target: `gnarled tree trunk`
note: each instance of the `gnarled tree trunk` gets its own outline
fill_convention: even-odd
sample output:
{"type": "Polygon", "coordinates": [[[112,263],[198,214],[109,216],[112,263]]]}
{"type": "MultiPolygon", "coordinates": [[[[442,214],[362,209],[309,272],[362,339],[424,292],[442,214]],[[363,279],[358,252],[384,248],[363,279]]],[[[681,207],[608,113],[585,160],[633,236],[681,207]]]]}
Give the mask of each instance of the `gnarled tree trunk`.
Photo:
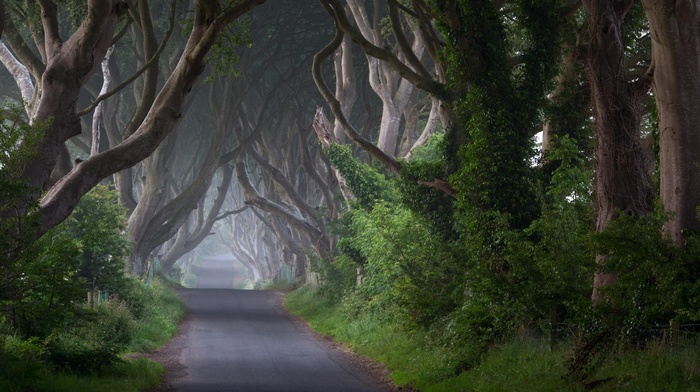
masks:
{"type": "MultiPolygon", "coordinates": [[[[596,231],[603,232],[619,212],[631,216],[643,216],[651,210],[653,198],[640,135],[640,96],[648,90],[648,84],[632,84],[627,77],[624,65],[625,49],[622,37],[622,22],[632,2],[610,2],[606,0],[586,0],[582,1],[589,14],[589,40],[585,60],[590,83],[595,120],[596,143],[595,154],[597,167],[595,182],[596,214],[596,231]]],[[[594,277],[592,300],[597,303],[603,299],[601,290],[614,283],[617,275],[613,272],[597,272],[594,277]]],[[[605,254],[597,257],[598,264],[602,266],[606,260],[605,254]]]]}

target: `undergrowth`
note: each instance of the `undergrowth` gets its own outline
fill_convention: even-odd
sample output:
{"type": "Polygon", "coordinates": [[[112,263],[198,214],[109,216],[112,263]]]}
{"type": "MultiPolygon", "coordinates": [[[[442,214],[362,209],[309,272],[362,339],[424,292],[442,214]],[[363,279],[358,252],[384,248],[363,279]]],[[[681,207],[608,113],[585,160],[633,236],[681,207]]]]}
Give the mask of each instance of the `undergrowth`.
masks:
{"type": "Polygon", "coordinates": [[[184,313],[184,307],[171,284],[156,278],[149,287],[135,281],[128,300],[111,300],[92,309],[86,307],[85,311],[94,315],[70,329],[57,332],[44,339],[22,337],[10,330],[0,330],[0,391],[6,392],[35,391],[75,392],[112,391],[119,392],[142,391],[159,385],[164,371],[161,365],[145,358],[131,359],[123,354],[127,352],[147,352],[165,343],[177,332],[178,324],[184,313]],[[129,309],[125,303],[133,304],[129,309]]]}
{"type": "Polygon", "coordinates": [[[691,344],[676,349],[660,343],[652,343],[643,348],[628,347],[616,353],[612,359],[597,369],[591,382],[584,384],[566,378],[566,362],[572,351],[571,344],[561,343],[552,349],[547,341],[531,338],[518,338],[506,343],[492,346],[478,365],[467,369],[460,368],[461,347],[450,347],[439,343],[426,331],[417,330],[409,331],[399,323],[376,312],[349,313],[343,303],[333,304],[317,295],[312,287],[305,286],[287,295],[285,305],[291,312],[304,318],[317,333],[332,336],[338,341],[347,345],[360,354],[386,364],[392,381],[399,386],[410,386],[420,391],[439,392],[467,391],[492,392],[602,391],[659,392],[700,391],[700,350],[691,344]]]}

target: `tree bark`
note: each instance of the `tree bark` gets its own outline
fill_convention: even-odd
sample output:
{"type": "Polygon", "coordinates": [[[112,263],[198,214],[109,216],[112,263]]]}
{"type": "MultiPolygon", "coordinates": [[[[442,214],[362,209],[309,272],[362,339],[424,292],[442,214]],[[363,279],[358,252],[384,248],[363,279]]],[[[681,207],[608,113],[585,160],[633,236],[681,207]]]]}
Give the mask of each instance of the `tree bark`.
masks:
{"type": "MultiPolygon", "coordinates": [[[[115,148],[97,155],[78,165],[46,194],[39,204],[42,212],[40,227],[37,232],[39,236],[66,218],[74,208],[80,198],[104,178],[118,171],[132,166],[149,156],[171,131],[181,116],[181,109],[185,99],[204,69],[206,56],[220,31],[230,23],[256,6],[262,3],[266,0],[246,0],[221,12],[209,2],[198,0],[195,4],[194,24],[191,34],[175,69],[164,85],[145,119],[134,134],[115,148]]],[[[62,133],[69,133],[76,130],[72,128],[74,117],[65,118],[57,122],[56,118],[61,116],[54,116],[53,129],[61,122],[65,123],[62,133]]],[[[45,153],[46,157],[54,162],[53,154],[45,153]]],[[[68,107],[74,114],[75,102],[68,107]]],[[[45,166],[41,165],[36,169],[41,175],[41,169],[45,166]]],[[[48,107],[39,113],[49,113],[48,107]]],[[[55,110],[51,113],[61,113],[55,110]]]]}
{"type": "MultiPolygon", "coordinates": [[[[92,122],[92,134],[90,155],[93,156],[99,153],[99,149],[101,137],[101,126],[103,122],[103,102],[100,103],[95,109],[92,122]]],[[[108,51],[103,60],[101,65],[102,71],[103,83],[99,95],[101,95],[107,92],[111,84],[112,79],[109,67],[109,63],[112,51],[113,51],[113,45],[108,51]]]]}
{"type": "Polygon", "coordinates": [[[700,24],[700,10],[697,1],[653,1],[643,0],[652,39],[653,89],[659,115],[660,179],[660,193],[661,201],[666,210],[672,213],[670,220],[664,226],[665,233],[677,247],[683,247],[687,231],[694,233],[700,232],[700,222],[696,208],[700,205],[700,131],[697,127],[700,123],[700,84],[694,82],[700,75],[700,36],[696,27],[700,24]]]}
{"type": "Polygon", "coordinates": [[[42,23],[44,27],[44,36],[47,66],[42,76],[41,95],[35,114],[35,121],[51,120],[45,135],[36,148],[39,152],[28,164],[22,175],[27,179],[29,185],[37,189],[45,188],[56,162],[61,147],[68,139],[81,133],[81,126],[76,111],[76,104],[80,90],[95,69],[102,61],[111,43],[113,33],[119,18],[126,9],[126,3],[114,0],[104,1],[88,1],[88,16],[68,40],[64,41],[59,37],[56,5],[51,0],[38,0],[42,10],[42,23]]]}
{"type": "MultiPolygon", "coordinates": [[[[646,168],[640,133],[640,96],[647,91],[649,86],[631,84],[626,76],[624,64],[624,46],[622,38],[622,22],[632,2],[611,2],[604,0],[587,0],[582,1],[589,14],[589,30],[590,34],[586,56],[586,63],[591,89],[595,120],[596,144],[595,155],[597,167],[595,182],[596,214],[596,231],[603,232],[616,215],[621,213],[630,216],[643,216],[651,210],[653,197],[648,173],[646,168]]],[[[597,272],[594,277],[592,300],[596,303],[604,299],[601,290],[613,284],[616,279],[615,272],[597,272]]],[[[605,255],[599,255],[597,261],[602,268],[606,261],[605,255]]]]}
{"type": "Polygon", "coordinates": [[[5,42],[0,41],[0,61],[10,73],[15,81],[20,91],[22,98],[24,107],[27,114],[30,119],[32,118],[32,109],[31,109],[35,91],[34,84],[28,69],[23,64],[17,60],[4,43],[5,42]]]}

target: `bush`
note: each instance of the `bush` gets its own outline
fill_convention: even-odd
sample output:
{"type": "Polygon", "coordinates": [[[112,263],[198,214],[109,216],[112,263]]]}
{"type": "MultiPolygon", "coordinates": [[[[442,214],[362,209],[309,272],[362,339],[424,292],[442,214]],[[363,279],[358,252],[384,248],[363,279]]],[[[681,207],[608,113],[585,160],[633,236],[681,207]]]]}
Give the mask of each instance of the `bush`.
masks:
{"type": "Polygon", "coordinates": [[[313,271],[319,273],[319,294],[331,302],[335,303],[340,301],[343,297],[351,292],[355,286],[357,278],[357,263],[347,256],[342,254],[331,262],[319,259],[315,260],[312,265],[313,271]]]}
{"type": "Polygon", "coordinates": [[[121,361],[119,354],[122,350],[118,345],[108,342],[103,342],[95,341],[73,333],[59,333],[49,337],[46,344],[50,363],[62,370],[66,370],[81,374],[86,374],[93,373],[121,361]]]}

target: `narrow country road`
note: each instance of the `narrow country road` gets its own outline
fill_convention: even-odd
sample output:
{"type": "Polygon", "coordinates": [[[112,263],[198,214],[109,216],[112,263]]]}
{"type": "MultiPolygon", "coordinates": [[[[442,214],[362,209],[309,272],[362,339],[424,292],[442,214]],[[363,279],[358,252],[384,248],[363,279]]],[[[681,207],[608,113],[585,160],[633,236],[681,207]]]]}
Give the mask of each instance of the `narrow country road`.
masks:
{"type": "Polygon", "coordinates": [[[185,289],[179,292],[187,307],[187,316],[180,334],[166,346],[161,359],[168,371],[166,378],[169,391],[188,392],[282,392],[383,391],[381,384],[349,357],[318,337],[305,326],[287,314],[280,304],[280,294],[266,291],[250,291],[215,288],[218,283],[227,285],[233,278],[224,276],[220,259],[200,268],[199,285],[208,289],[185,289]]]}

